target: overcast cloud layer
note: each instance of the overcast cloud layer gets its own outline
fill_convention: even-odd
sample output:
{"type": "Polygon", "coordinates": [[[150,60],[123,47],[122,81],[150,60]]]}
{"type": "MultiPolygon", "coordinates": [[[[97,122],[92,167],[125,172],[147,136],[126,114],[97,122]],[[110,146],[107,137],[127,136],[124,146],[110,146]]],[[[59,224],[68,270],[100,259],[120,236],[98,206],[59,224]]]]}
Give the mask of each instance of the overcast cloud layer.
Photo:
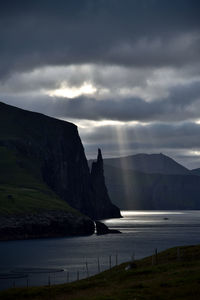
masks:
{"type": "Polygon", "coordinates": [[[190,168],[200,167],[200,46],[200,0],[176,0],[172,1],[158,0],[86,0],[66,1],[62,0],[24,1],[0,1],[0,101],[74,122],[80,127],[79,131],[88,157],[95,156],[97,147],[101,146],[105,156],[115,156],[141,152],[155,153],[161,151],[171,156],[190,168]]]}

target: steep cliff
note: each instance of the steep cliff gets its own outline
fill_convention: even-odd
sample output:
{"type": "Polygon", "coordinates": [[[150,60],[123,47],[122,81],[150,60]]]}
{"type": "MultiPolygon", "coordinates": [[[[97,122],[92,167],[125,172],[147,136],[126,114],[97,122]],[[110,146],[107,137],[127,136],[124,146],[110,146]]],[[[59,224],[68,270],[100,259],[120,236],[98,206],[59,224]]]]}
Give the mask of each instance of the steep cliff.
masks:
{"type": "Polygon", "coordinates": [[[95,201],[96,213],[95,218],[97,219],[115,217],[121,217],[119,209],[116,206],[112,204],[110,199],[108,193],[105,182],[103,165],[103,161],[101,151],[99,148],[98,151],[97,161],[92,163],[91,176],[92,189],[95,201]]]}
{"type": "MultiPolygon", "coordinates": [[[[113,212],[109,204],[108,211],[105,215],[98,213],[98,206],[92,190],[90,173],[84,151],[78,132],[77,127],[73,124],[45,116],[41,114],[27,111],[1,103],[0,104],[0,208],[0,213],[3,211],[7,213],[26,213],[46,212],[53,209],[59,211],[67,204],[93,219],[96,219],[97,215],[101,218],[108,217],[113,217],[113,212]]],[[[76,219],[76,214],[73,213],[76,219]]]]}

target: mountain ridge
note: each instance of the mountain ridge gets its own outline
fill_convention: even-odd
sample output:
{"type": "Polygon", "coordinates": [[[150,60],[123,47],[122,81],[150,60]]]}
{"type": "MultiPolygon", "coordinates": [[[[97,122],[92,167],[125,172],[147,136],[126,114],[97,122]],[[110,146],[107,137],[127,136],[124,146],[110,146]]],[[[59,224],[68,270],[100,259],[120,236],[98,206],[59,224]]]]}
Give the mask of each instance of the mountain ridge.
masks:
{"type": "MultiPolygon", "coordinates": [[[[110,195],[113,202],[123,210],[146,209],[144,210],[189,209],[200,209],[200,175],[199,169],[189,170],[169,157],[161,153],[159,154],[148,154],[140,153],[138,154],[124,157],[112,158],[108,158],[104,159],[104,167],[106,184],[110,195]]],[[[89,165],[92,163],[89,160],[89,165]]]]}
{"type": "MultiPolygon", "coordinates": [[[[189,175],[190,174],[190,170],[180,164],[173,159],[161,153],[159,154],[154,154],[138,153],[138,154],[126,156],[124,157],[108,158],[104,158],[104,164],[109,165],[115,167],[119,167],[123,169],[130,170],[140,171],[144,173],[148,173],[153,174],[153,173],[164,174],[185,174],[189,175]]],[[[89,163],[90,165],[90,160],[89,163]]]]}
{"type": "Polygon", "coordinates": [[[114,203],[123,210],[186,210],[184,209],[193,210],[200,209],[200,176],[189,174],[190,175],[180,174],[149,174],[132,170],[126,170],[110,166],[105,164],[104,167],[106,184],[111,198],[114,203]]]}
{"type": "Polygon", "coordinates": [[[196,169],[192,169],[191,172],[194,176],[195,175],[200,176],[200,168],[194,168],[196,169]]]}

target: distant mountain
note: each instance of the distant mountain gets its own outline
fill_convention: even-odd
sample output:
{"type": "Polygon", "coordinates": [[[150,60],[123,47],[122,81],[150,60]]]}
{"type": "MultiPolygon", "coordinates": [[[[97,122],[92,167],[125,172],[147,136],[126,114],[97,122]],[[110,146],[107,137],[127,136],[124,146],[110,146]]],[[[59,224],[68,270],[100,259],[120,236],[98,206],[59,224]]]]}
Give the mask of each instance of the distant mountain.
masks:
{"type": "Polygon", "coordinates": [[[193,169],[190,171],[193,175],[197,175],[200,176],[200,168],[195,168],[197,169],[193,169]]]}
{"type": "Polygon", "coordinates": [[[107,188],[113,202],[122,209],[149,209],[153,210],[182,209],[200,209],[200,175],[200,169],[198,169],[191,171],[167,156],[162,154],[139,154],[130,156],[115,158],[110,158],[104,159],[104,170],[107,188]]]}
{"type": "Polygon", "coordinates": [[[163,154],[137,154],[131,156],[115,158],[110,158],[104,159],[104,164],[107,165],[123,169],[139,171],[144,173],[148,173],[155,174],[153,173],[162,174],[176,174],[189,175],[190,171],[186,168],[171,158],[163,154]]]}
{"type": "Polygon", "coordinates": [[[191,210],[200,209],[200,176],[192,175],[177,175],[155,174],[149,174],[136,171],[113,167],[105,164],[104,169],[106,183],[112,202],[116,204],[120,209],[127,210],[182,210],[186,209],[191,210]]]}

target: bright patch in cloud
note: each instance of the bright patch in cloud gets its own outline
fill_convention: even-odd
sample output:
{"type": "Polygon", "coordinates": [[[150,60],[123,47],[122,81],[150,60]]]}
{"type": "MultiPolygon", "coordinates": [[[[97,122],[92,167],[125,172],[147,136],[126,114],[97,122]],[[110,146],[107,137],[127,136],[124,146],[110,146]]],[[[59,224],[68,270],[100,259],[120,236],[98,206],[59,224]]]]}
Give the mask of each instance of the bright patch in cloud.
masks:
{"type": "Polygon", "coordinates": [[[100,120],[96,121],[90,120],[83,120],[71,118],[60,118],[60,119],[71,122],[75,124],[80,128],[90,130],[90,131],[97,127],[108,126],[126,126],[128,124],[137,123],[139,122],[126,122],[111,120],[100,120]]]}
{"type": "Polygon", "coordinates": [[[190,155],[195,156],[200,156],[200,151],[198,150],[193,150],[195,151],[191,150],[193,151],[189,151],[190,155]]]}
{"type": "Polygon", "coordinates": [[[79,87],[69,86],[68,86],[66,82],[62,82],[60,86],[60,88],[53,90],[48,91],[47,94],[52,97],[56,97],[69,98],[74,98],[78,97],[82,95],[90,95],[94,94],[97,90],[91,83],[85,82],[80,86],[79,87]]]}

